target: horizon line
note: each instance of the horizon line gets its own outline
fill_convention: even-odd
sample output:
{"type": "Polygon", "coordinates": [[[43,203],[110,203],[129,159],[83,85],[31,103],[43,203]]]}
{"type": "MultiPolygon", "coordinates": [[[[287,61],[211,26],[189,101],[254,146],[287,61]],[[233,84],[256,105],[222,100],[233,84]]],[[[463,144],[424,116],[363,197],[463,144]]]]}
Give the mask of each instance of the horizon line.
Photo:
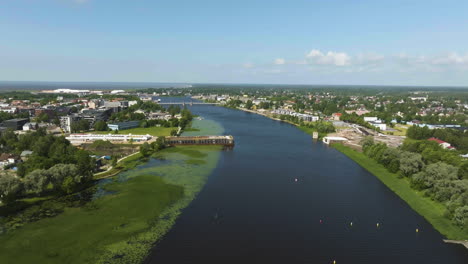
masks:
{"type": "Polygon", "coordinates": [[[111,83],[116,84],[174,84],[197,85],[274,85],[285,86],[289,85],[294,86],[361,86],[372,87],[376,86],[389,87],[405,87],[412,88],[410,87],[421,88],[468,88],[468,85],[463,86],[461,85],[411,85],[397,84],[393,85],[389,84],[316,84],[311,84],[299,83],[295,84],[291,83],[247,83],[241,82],[237,83],[233,82],[171,82],[144,81],[54,81],[32,80],[25,81],[11,80],[0,80],[0,83],[63,83],[79,83],[94,84],[92,83],[101,84],[111,83]]]}

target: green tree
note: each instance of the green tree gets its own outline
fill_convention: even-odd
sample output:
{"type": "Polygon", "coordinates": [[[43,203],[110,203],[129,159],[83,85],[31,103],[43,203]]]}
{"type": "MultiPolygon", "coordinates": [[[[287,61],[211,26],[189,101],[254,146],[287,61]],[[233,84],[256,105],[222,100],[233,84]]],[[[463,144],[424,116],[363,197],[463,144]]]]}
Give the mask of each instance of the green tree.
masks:
{"type": "Polygon", "coordinates": [[[50,176],[50,180],[53,185],[53,189],[66,193],[70,193],[74,190],[77,185],[81,183],[82,176],[79,174],[77,166],[73,164],[57,164],[49,169],[48,172],[50,176]],[[64,182],[67,178],[67,182],[64,186],[64,182]]]}
{"type": "Polygon", "coordinates": [[[97,121],[94,125],[94,129],[97,131],[106,131],[108,129],[107,124],[105,121],[97,121]]]}
{"type": "Polygon", "coordinates": [[[247,109],[251,109],[253,106],[253,102],[250,100],[248,100],[245,105],[246,110],[247,109]]]}
{"type": "Polygon", "coordinates": [[[157,138],[155,142],[152,143],[152,146],[155,151],[158,151],[164,149],[166,146],[166,140],[164,136],[161,136],[157,138]]]}
{"type": "Polygon", "coordinates": [[[140,146],[140,153],[145,157],[149,157],[147,156],[151,155],[151,149],[150,145],[146,142],[141,145],[140,146]]]}
{"type": "Polygon", "coordinates": [[[48,186],[50,182],[50,176],[47,170],[42,169],[38,169],[31,172],[25,176],[24,181],[26,191],[40,195],[46,191],[48,186]]]}
{"type": "Polygon", "coordinates": [[[17,197],[20,196],[23,191],[24,187],[22,182],[21,181],[21,180],[14,176],[9,174],[1,174],[0,177],[0,200],[1,202],[6,204],[16,200],[17,197]]]}
{"type": "Polygon", "coordinates": [[[468,227],[468,205],[465,205],[465,206],[457,208],[454,213],[454,218],[453,216],[454,221],[456,224],[464,229],[467,229],[468,227]]]}
{"type": "Polygon", "coordinates": [[[399,161],[400,165],[400,171],[402,175],[407,177],[413,174],[418,172],[423,168],[424,164],[422,160],[422,156],[419,154],[406,151],[402,151],[404,152],[401,152],[399,161]]]}
{"type": "Polygon", "coordinates": [[[422,171],[413,175],[412,178],[412,182],[413,186],[419,189],[424,189],[431,188],[435,185],[437,181],[444,180],[448,180],[450,181],[458,179],[457,175],[458,173],[458,169],[451,165],[441,162],[431,164],[425,167],[426,168],[422,171]]]}
{"type": "Polygon", "coordinates": [[[118,160],[116,156],[113,156],[111,160],[111,166],[114,167],[117,165],[118,160]]]}
{"type": "Polygon", "coordinates": [[[364,150],[373,145],[374,145],[374,138],[371,136],[367,136],[363,138],[360,142],[361,145],[363,150],[364,150]]]}
{"type": "Polygon", "coordinates": [[[36,118],[37,122],[49,122],[50,120],[50,119],[49,115],[43,112],[44,113],[42,113],[36,118]]]}
{"type": "Polygon", "coordinates": [[[86,182],[92,178],[93,172],[96,167],[95,163],[96,165],[95,159],[90,157],[89,152],[82,150],[78,150],[75,155],[76,163],[75,163],[81,176],[83,176],[83,182],[86,182]]]}

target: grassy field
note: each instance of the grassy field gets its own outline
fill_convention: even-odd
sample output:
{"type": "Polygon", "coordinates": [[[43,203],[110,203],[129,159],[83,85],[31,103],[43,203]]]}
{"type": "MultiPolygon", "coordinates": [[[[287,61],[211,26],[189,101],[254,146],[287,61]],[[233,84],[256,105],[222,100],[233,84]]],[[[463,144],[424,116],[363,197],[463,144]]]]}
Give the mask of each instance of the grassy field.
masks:
{"type": "Polygon", "coordinates": [[[409,182],[406,178],[399,179],[396,174],[390,173],[387,169],[377,162],[361,153],[341,144],[333,144],[333,147],[346,155],[374,175],[401,198],[407,202],[410,207],[429,221],[432,225],[432,226],[449,239],[458,240],[468,239],[468,230],[461,229],[452,223],[452,221],[443,216],[446,210],[445,205],[434,201],[427,197],[424,197],[422,193],[415,190],[411,189],[409,182]]]}
{"type": "MultiPolygon", "coordinates": [[[[305,126],[297,126],[298,128],[306,133],[311,135],[312,137],[313,133],[314,132],[318,131],[316,129],[305,126]]],[[[326,136],[328,134],[324,133],[319,133],[319,138],[322,138],[326,136]]]]}
{"type": "MultiPolygon", "coordinates": [[[[173,127],[168,127],[170,128],[164,127],[151,127],[147,128],[135,128],[123,130],[119,131],[119,134],[128,134],[130,133],[136,135],[144,135],[148,134],[154,136],[170,136],[171,129],[172,130],[177,130],[177,128],[173,127]]],[[[102,134],[106,134],[113,133],[113,131],[94,131],[89,133],[102,134]]]]}
{"type": "MultiPolygon", "coordinates": [[[[154,159],[133,169],[120,173],[113,178],[102,182],[98,185],[107,193],[82,207],[66,208],[65,212],[55,217],[42,219],[36,222],[26,224],[22,227],[0,236],[0,263],[140,263],[150,249],[171,227],[182,210],[192,201],[203,186],[209,174],[215,168],[219,158],[220,148],[215,146],[195,147],[191,146],[164,149],[157,155],[162,159],[154,159]]],[[[121,166],[133,166],[138,159],[133,156],[121,166]]]]}
{"type": "Polygon", "coordinates": [[[389,135],[402,136],[406,136],[406,133],[407,129],[400,127],[395,126],[393,129],[397,130],[395,131],[383,131],[383,133],[389,135]]]}

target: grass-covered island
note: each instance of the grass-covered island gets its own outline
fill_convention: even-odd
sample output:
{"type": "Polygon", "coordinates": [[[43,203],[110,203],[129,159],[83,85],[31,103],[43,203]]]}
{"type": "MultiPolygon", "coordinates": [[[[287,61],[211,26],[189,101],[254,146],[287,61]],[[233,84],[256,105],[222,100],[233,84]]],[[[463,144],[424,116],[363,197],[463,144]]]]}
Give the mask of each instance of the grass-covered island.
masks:
{"type": "Polygon", "coordinates": [[[374,175],[402,199],[407,202],[410,207],[430,222],[434,228],[449,239],[458,240],[464,240],[468,239],[468,228],[455,224],[454,221],[447,217],[448,212],[447,208],[444,204],[429,197],[425,191],[418,191],[412,188],[409,178],[399,176],[399,174],[390,172],[387,168],[380,164],[375,160],[367,156],[363,153],[341,144],[333,144],[332,146],[343,153],[374,175]]]}

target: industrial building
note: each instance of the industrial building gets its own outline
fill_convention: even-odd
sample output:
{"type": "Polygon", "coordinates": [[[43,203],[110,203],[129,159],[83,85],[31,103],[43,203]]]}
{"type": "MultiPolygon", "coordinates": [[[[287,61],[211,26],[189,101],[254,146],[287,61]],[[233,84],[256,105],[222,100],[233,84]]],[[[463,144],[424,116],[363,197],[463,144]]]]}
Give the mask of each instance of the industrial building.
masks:
{"type": "Polygon", "coordinates": [[[108,124],[108,128],[114,131],[115,130],[122,130],[139,127],[140,121],[130,121],[126,122],[121,122],[113,124],[108,124]]]}
{"type": "Polygon", "coordinates": [[[22,130],[24,124],[28,123],[29,121],[29,119],[25,118],[17,118],[15,119],[5,120],[0,126],[9,129],[18,130],[22,130]]]}

